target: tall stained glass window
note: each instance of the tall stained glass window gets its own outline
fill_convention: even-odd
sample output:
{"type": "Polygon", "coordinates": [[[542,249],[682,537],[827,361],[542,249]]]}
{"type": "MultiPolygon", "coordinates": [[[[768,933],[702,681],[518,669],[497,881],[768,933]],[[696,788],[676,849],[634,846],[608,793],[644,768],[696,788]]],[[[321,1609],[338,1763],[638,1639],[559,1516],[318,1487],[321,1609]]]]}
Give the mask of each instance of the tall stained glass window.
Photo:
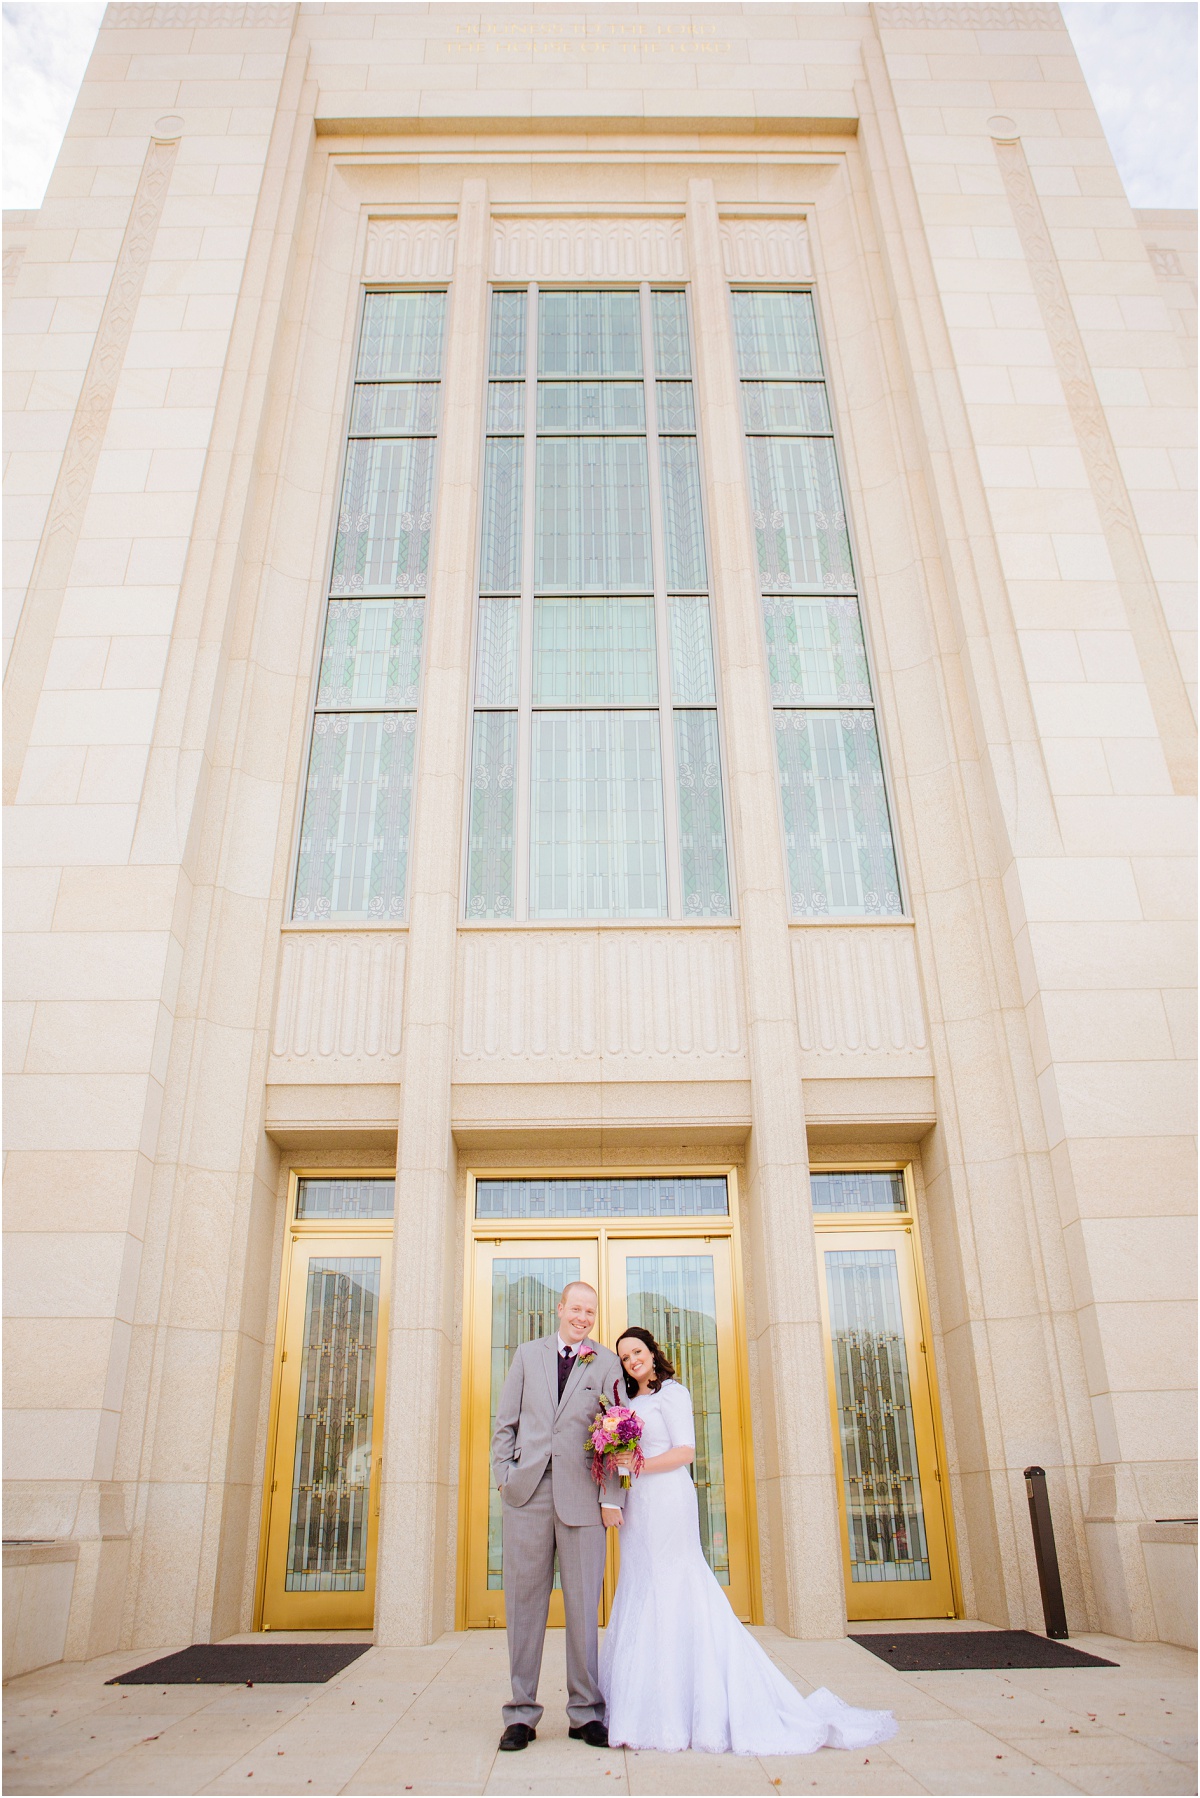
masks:
{"type": "Polygon", "coordinates": [[[734,291],[733,313],[783,812],[792,915],[798,917],[895,915],[901,912],[901,899],[857,589],[812,296],[806,291],[734,291]]]}
{"type": "Polygon", "coordinates": [[[433,499],[446,303],[444,291],[367,293],[358,346],[344,470],[335,534],[293,901],[293,918],[300,921],[396,921],[404,916],[416,724],[433,499]]]}
{"type": "Polygon", "coordinates": [[[688,312],[684,291],[643,285],[609,291],[507,290],[493,292],[487,390],[466,902],[467,917],[567,919],[729,916],[730,891],[688,312]]]}

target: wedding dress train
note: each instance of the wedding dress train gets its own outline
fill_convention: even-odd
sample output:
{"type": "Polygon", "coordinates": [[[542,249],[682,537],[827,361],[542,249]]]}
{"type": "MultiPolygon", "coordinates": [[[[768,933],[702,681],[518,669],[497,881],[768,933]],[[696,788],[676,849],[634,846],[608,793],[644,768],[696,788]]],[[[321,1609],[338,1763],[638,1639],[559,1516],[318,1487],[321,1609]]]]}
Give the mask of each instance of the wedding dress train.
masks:
{"type": "MultiPolygon", "coordinates": [[[[898,1729],[891,1713],[852,1708],[823,1687],[804,1698],[738,1620],[702,1554],[695,1489],[689,1468],[640,1476],[627,1494],[620,1538],[620,1574],[614,1606],[600,1653],[600,1685],[606,1701],[609,1740],[615,1746],[674,1752],[686,1749],[761,1755],[810,1753],[824,1746],[854,1750],[890,1739],[898,1729]]],[[[643,1419],[642,1451],[649,1459],[683,1443],[695,1447],[691,1395],[677,1381],[667,1381],[659,1392],[627,1401],[643,1419]]]]}

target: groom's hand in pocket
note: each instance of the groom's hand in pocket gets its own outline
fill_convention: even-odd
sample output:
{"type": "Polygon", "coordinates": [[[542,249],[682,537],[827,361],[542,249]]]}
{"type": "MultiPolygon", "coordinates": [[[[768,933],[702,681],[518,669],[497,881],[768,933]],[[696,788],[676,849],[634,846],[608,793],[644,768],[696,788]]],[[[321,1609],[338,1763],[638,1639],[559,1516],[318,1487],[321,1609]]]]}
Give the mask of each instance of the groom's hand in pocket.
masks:
{"type": "Polygon", "coordinates": [[[617,1506],[601,1506],[602,1522],[605,1528],[620,1528],[623,1523],[623,1510],[617,1506]]]}

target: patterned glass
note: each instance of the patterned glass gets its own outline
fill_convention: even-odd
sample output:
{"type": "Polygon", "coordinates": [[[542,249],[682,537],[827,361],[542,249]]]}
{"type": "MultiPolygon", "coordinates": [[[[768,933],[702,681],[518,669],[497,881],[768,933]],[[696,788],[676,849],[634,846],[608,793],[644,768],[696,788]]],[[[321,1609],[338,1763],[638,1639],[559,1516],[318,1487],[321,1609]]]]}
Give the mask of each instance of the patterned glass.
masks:
{"type": "Polygon", "coordinates": [[[686,296],[682,290],[656,290],[651,294],[655,371],[659,377],[691,376],[690,345],[687,318],[686,296]]]}
{"type": "Polygon", "coordinates": [[[548,292],[538,296],[538,375],[545,377],[576,378],[589,377],[642,377],[640,301],[638,292],[548,292]]]}
{"type": "Polygon", "coordinates": [[[533,716],[530,912],[533,918],[659,917],[666,914],[666,884],[658,717],[656,713],[549,712],[533,716]]]}
{"type": "Polygon", "coordinates": [[[774,594],[762,600],[772,700],[777,704],[871,704],[871,691],[858,602],[854,597],[804,598],[774,594]]]}
{"type": "Polygon", "coordinates": [[[775,718],[792,913],[799,916],[873,916],[898,914],[902,907],[874,716],[870,711],[811,712],[779,710],[775,718]]]}
{"type": "Polygon", "coordinates": [[[823,377],[812,297],[806,292],[737,292],[732,295],[735,333],[740,373],[744,378],[772,377],[796,380],[808,376],[823,377]]]}
{"type": "Polygon", "coordinates": [[[361,593],[369,590],[423,593],[427,576],[433,491],[434,441],[428,438],[352,439],[348,448],[334,555],[332,590],[337,594],[361,593]]]}
{"type": "Polygon", "coordinates": [[[659,439],[667,583],[671,592],[705,589],[707,580],[697,440],[689,437],[659,439]]]}
{"type": "Polygon", "coordinates": [[[417,704],[424,616],[424,599],[356,601],[330,600],[327,610],[326,630],[316,703],[319,708],[382,707],[411,707],[417,704]]]}
{"type": "Polygon", "coordinates": [[[752,438],[748,440],[752,511],[761,580],[765,592],[808,590],[838,592],[854,590],[854,580],[846,518],[842,505],[833,442],[824,438],[752,438]]]}
{"type": "Polygon", "coordinates": [[[518,723],[515,712],[480,712],[474,718],[468,847],[467,912],[471,918],[510,918],[514,908],[516,759],[518,723]]]}
{"type": "Polygon", "coordinates": [[[672,693],[676,705],[704,704],[715,705],[716,696],[709,602],[705,594],[673,596],[669,602],[672,693]]]}
{"type": "Polygon", "coordinates": [[[742,387],[745,428],[751,432],[819,434],[831,434],[832,428],[825,386],[820,382],[796,383],[744,381],[742,387]]]}
{"type": "Polygon", "coordinates": [[[520,608],[519,598],[484,598],[479,602],[476,680],[476,704],[507,706],[517,704],[519,680],[520,608]]]}
{"type": "Polygon", "coordinates": [[[285,1591],[363,1591],[366,1581],[381,1261],[379,1257],[310,1258],[301,1354],[302,1360],[285,1583],[285,1591]]]}
{"type": "Polygon", "coordinates": [[[656,384],[659,431],[665,433],[675,432],[694,433],[696,429],[693,389],[690,382],[659,380],[656,384]]]}
{"type": "Polygon", "coordinates": [[[524,440],[518,437],[504,438],[487,439],[484,462],[480,586],[484,592],[518,592],[521,584],[524,453],[524,440]]]}
{"type": "Polygon", "coordinates": [[[824,1252],[852,1580],[857,1583],[928,1581],[931,1577],[912,1406],[912,1395],[895,1251],[889,1248],[824,1252]]]}
{"type": "Polygon", "coordinates": [[[626,1262],[628,1323],[646,1328],[658,1341],[692,1398],[696,1439],[695,1460],[691,1469],[698,1503],[701,1544],[710,1567],[722,1586],[730,1583],[724,1461],[720,1407],[714,1267],[712,1255],[679,1255],[675,1256],[629,1257],[626,1262]]]}
{"type": "Polygon", "coordinates": [[[651,592],[653,588],[646,442],[641,438],[550,438],[538,440],[535,517],[535,586],[537,592],[651,592]]]}
{"type": "Polygon", "coordinates": [[[815,1172],[810,1175],[813,1211],[821,1213],[887,1213],[904,1212],[908,1210],[903,1174],[897,1171],[885,1172],[815,1172]]]}
{"type": "Polygon", "coordinates": [[[379,292],[366,294],[357,369],[357,379],[398,380],[435,380],[440,378],[447,296],[442,292],[379,292]]]}
{"type": "Polygon", "coordinates": [[[731,910],[717,720],[715,711],[676,710],[674,717],[683,915],[690,917],[727,917],[731,910]]]}
{"type": "Polygon", "coordinates": [[[525,373],[527,297],[524,291],[512,292],[497,292],[493,293],[489,359],[489,374],[495,378],[521,379],[525,373]]]}
{"type": "Polygon", "coordinates": [[[534,705],[625,705],[654,704],[657,699],[657,668],[653,598],[560,599],[539,597],[534,604],[533,695],[534,705]]]}
{"type": "MultiPolygon", "coordinates": [[[[578,1256],[497,1259],[492,1262],[489,1441],[494,1430],[500,1394],[515,1352],[521,1344],[550,1334],[558,1328],[557,1305],[564,1287],[581,1276],[578,1256]]],[[[489,1482],[487,1589],[503,1589],[503,1501],[499,1490],[489,1482]]],[[[554,1587],[562,1589],[556,1566],[554,1587]]]]}
{"type": "Polygon", "coordinates": [[[437,430],[440,387],[438,383],[359,384],[354,389],[349,436],[433,434],[437,430]]]}
{"type": "Polygon", "coordinates": [[[365,1178],[300,1178],[297,1183],[296,1217],[300,1220],[364,1221],[393,1218],[394,1213],[394,1180],[365,1178]]]}
{"type": "Polygon", "coordinates": [[[404,906],[416,723],[415,713],[357,714],[319,713],[315,719],[302,823],[293,915],[299,920],[316,921],[355,917],[381,921],[400,919],[404,906]]]}
{"type": "Polygon", "coordinates": [[[540,381],[537,390],[537,428],[539,433],[640,432],[646,430],[643,388],[640,382],[606,382],[590,381],[556,382],[540,381]]]}
{"type": "Polygon", "coordinates": [[[509,1179],[479,1180],[476,1186],[476,1218],[587,1219],[729,1216],[728,1184],[723,1176],[672,1177],[509,1179]]]}
{"type": "Polygon", "coordinates": [[[502,382],[494,381],[489,384],[488,393],[486,430],[490,433],[521,433],[524,428],[524,384],[520,382],[502,382]]]}

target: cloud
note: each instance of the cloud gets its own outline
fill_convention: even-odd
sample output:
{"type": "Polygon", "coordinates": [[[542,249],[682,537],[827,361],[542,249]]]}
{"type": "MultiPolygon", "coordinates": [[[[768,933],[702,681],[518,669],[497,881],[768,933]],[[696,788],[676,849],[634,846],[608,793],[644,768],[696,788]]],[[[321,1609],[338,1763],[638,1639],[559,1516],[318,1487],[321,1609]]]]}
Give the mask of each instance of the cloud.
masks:
{"type": "Polygon", "coordinates": [[[1195,208],[1197,177],[1196,99],[1197,7],[1188,0],[1066,0],[1061,9],[1131,205],[1141,208],[1195,208]]]}
{"type": "Polygon", "coordinates": [[[4,207],[39,208],[94,44],[105,6],[90,0],[5,0],[3,7],[3,89],[4,207]]]}

